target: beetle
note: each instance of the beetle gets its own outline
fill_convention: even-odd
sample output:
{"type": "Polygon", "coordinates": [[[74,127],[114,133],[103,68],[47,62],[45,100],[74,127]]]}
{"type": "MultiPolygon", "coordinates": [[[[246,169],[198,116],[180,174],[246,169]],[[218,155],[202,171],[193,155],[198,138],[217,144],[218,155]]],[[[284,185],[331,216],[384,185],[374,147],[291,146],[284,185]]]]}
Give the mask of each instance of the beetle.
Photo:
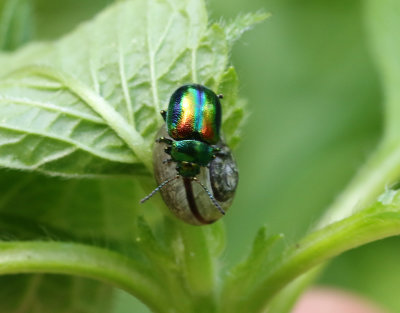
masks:
{"type": "Polygon", "coordinates": [[[160,190],[166,204],[176,216],[189,223],[196,225],[209,224],[217,220],[225,214],[225,210],[230,206],[238,181],[238,173],[236,164],[229,148],[221,138],[221,119],[222,113],[220,100],[223,95],[217,95],[210,89],[200,84],[188,84],[180,87],[172,94],[167,111],[160,111],[165,123],[158,132],[158,139],[153,151],[153,163],[156,180],[159,186],[146,197],[141,200],[142,204],[160,190]]]}

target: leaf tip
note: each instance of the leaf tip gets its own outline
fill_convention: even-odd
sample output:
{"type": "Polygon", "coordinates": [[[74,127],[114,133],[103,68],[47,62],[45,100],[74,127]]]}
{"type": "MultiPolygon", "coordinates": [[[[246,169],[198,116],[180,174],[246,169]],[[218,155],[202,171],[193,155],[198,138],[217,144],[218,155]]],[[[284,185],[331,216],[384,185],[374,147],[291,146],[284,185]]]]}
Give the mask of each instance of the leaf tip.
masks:
{"type": "Polygon", "coordinates": [[[241,37],[242,34],[247,31],[252,29],[255,25],[264,21],[272,15],[264,10],[260,10],[253,13],[243,13],[238,15],[235,19],[228,22],[222,22],[222,26],[225,31],[226,37],[229,43],[232,44],[241,37]]]}

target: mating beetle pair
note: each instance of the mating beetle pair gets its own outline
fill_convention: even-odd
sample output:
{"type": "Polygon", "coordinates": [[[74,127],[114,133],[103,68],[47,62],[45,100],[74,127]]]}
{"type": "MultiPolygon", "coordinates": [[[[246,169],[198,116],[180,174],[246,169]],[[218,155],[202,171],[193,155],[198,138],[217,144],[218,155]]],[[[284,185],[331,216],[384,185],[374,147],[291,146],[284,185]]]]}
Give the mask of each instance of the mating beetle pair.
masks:
{"type": "Polygon", "coordinates": [[[172,94],[167,111],[160,111],[166,123],[158,132],[159,137],[153,151],[153,162],[156,181],[160,185],[140,202],[146,201],[159,190],[166,204],[175,215],[186,222],[196,225],[210,224],[222,217],[227,209],[231,205],[238,180],[238,171],[230,150],[223,141],[220,134],[222,112],[220,101],[222,95],[217,96],[213,91],[201,85],[195,84],[181,86],[172,94]]]}

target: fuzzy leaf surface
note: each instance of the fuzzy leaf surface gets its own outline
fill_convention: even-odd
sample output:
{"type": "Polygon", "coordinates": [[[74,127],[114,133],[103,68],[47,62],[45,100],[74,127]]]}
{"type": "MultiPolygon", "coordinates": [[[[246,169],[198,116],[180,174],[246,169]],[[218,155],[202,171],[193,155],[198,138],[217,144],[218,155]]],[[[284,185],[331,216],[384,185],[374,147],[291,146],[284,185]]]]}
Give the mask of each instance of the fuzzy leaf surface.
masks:
{"type": "MultiPolygon", "coordinates": [[[[160,109],[165,109],[171,92],[184,83],[195,82],[204,84],[218,92],[228,66],[228,40],[224,31],[217,23],[208,27],[207,13],[201,1],[148,1],[138,0],[115,3],[91,21],[84,24],[68,35],[53,43],[32,44],[14,54],[4,54],[0,55],[0,143],[0,167],[42,172],[52,175],[72,176],[121,175],[141,175],[151,172],[150,158],[154,135],[163,122],[158,113],[160,109]]],[[[239,121],[242,116],[235,111],[236,102],[230,102],[225,119],[232,119],[229,112],[235,112],[235,119],[239,121]]],[[[235,93],[232,83],[230,91],[235,93]]],[[[225,133],[228,138],[233,134],[225,133]]]]}

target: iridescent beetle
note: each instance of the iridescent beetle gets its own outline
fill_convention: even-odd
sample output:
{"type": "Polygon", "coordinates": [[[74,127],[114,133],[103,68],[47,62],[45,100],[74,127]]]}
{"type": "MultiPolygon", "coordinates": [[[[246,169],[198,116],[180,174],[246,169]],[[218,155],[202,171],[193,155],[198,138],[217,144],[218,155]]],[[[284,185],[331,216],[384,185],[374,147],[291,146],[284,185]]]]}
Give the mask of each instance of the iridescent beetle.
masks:
{"type": "Polygon", "coordinates": [[[220,100],[223,95],[217,95],[211,90],[202,85],[194,84],[188,84],[180,87],[172,94],[167,111],[160,111],[166,123],[166,127],[162,126],[158,133],[159,137],[153,151],[153,162],[156,181],[160,185],[140,202],[143,203],[154,195],[157,191],[161,191],[162,196],[166,204],[175,215],[186,222],[196,225],[210,224],[217,220],[224,215],[227,208],[231,205],[238,181],[238,171],[230,150],[221,138],[220,132],[221,124],[221,107],[220,100]]]}

